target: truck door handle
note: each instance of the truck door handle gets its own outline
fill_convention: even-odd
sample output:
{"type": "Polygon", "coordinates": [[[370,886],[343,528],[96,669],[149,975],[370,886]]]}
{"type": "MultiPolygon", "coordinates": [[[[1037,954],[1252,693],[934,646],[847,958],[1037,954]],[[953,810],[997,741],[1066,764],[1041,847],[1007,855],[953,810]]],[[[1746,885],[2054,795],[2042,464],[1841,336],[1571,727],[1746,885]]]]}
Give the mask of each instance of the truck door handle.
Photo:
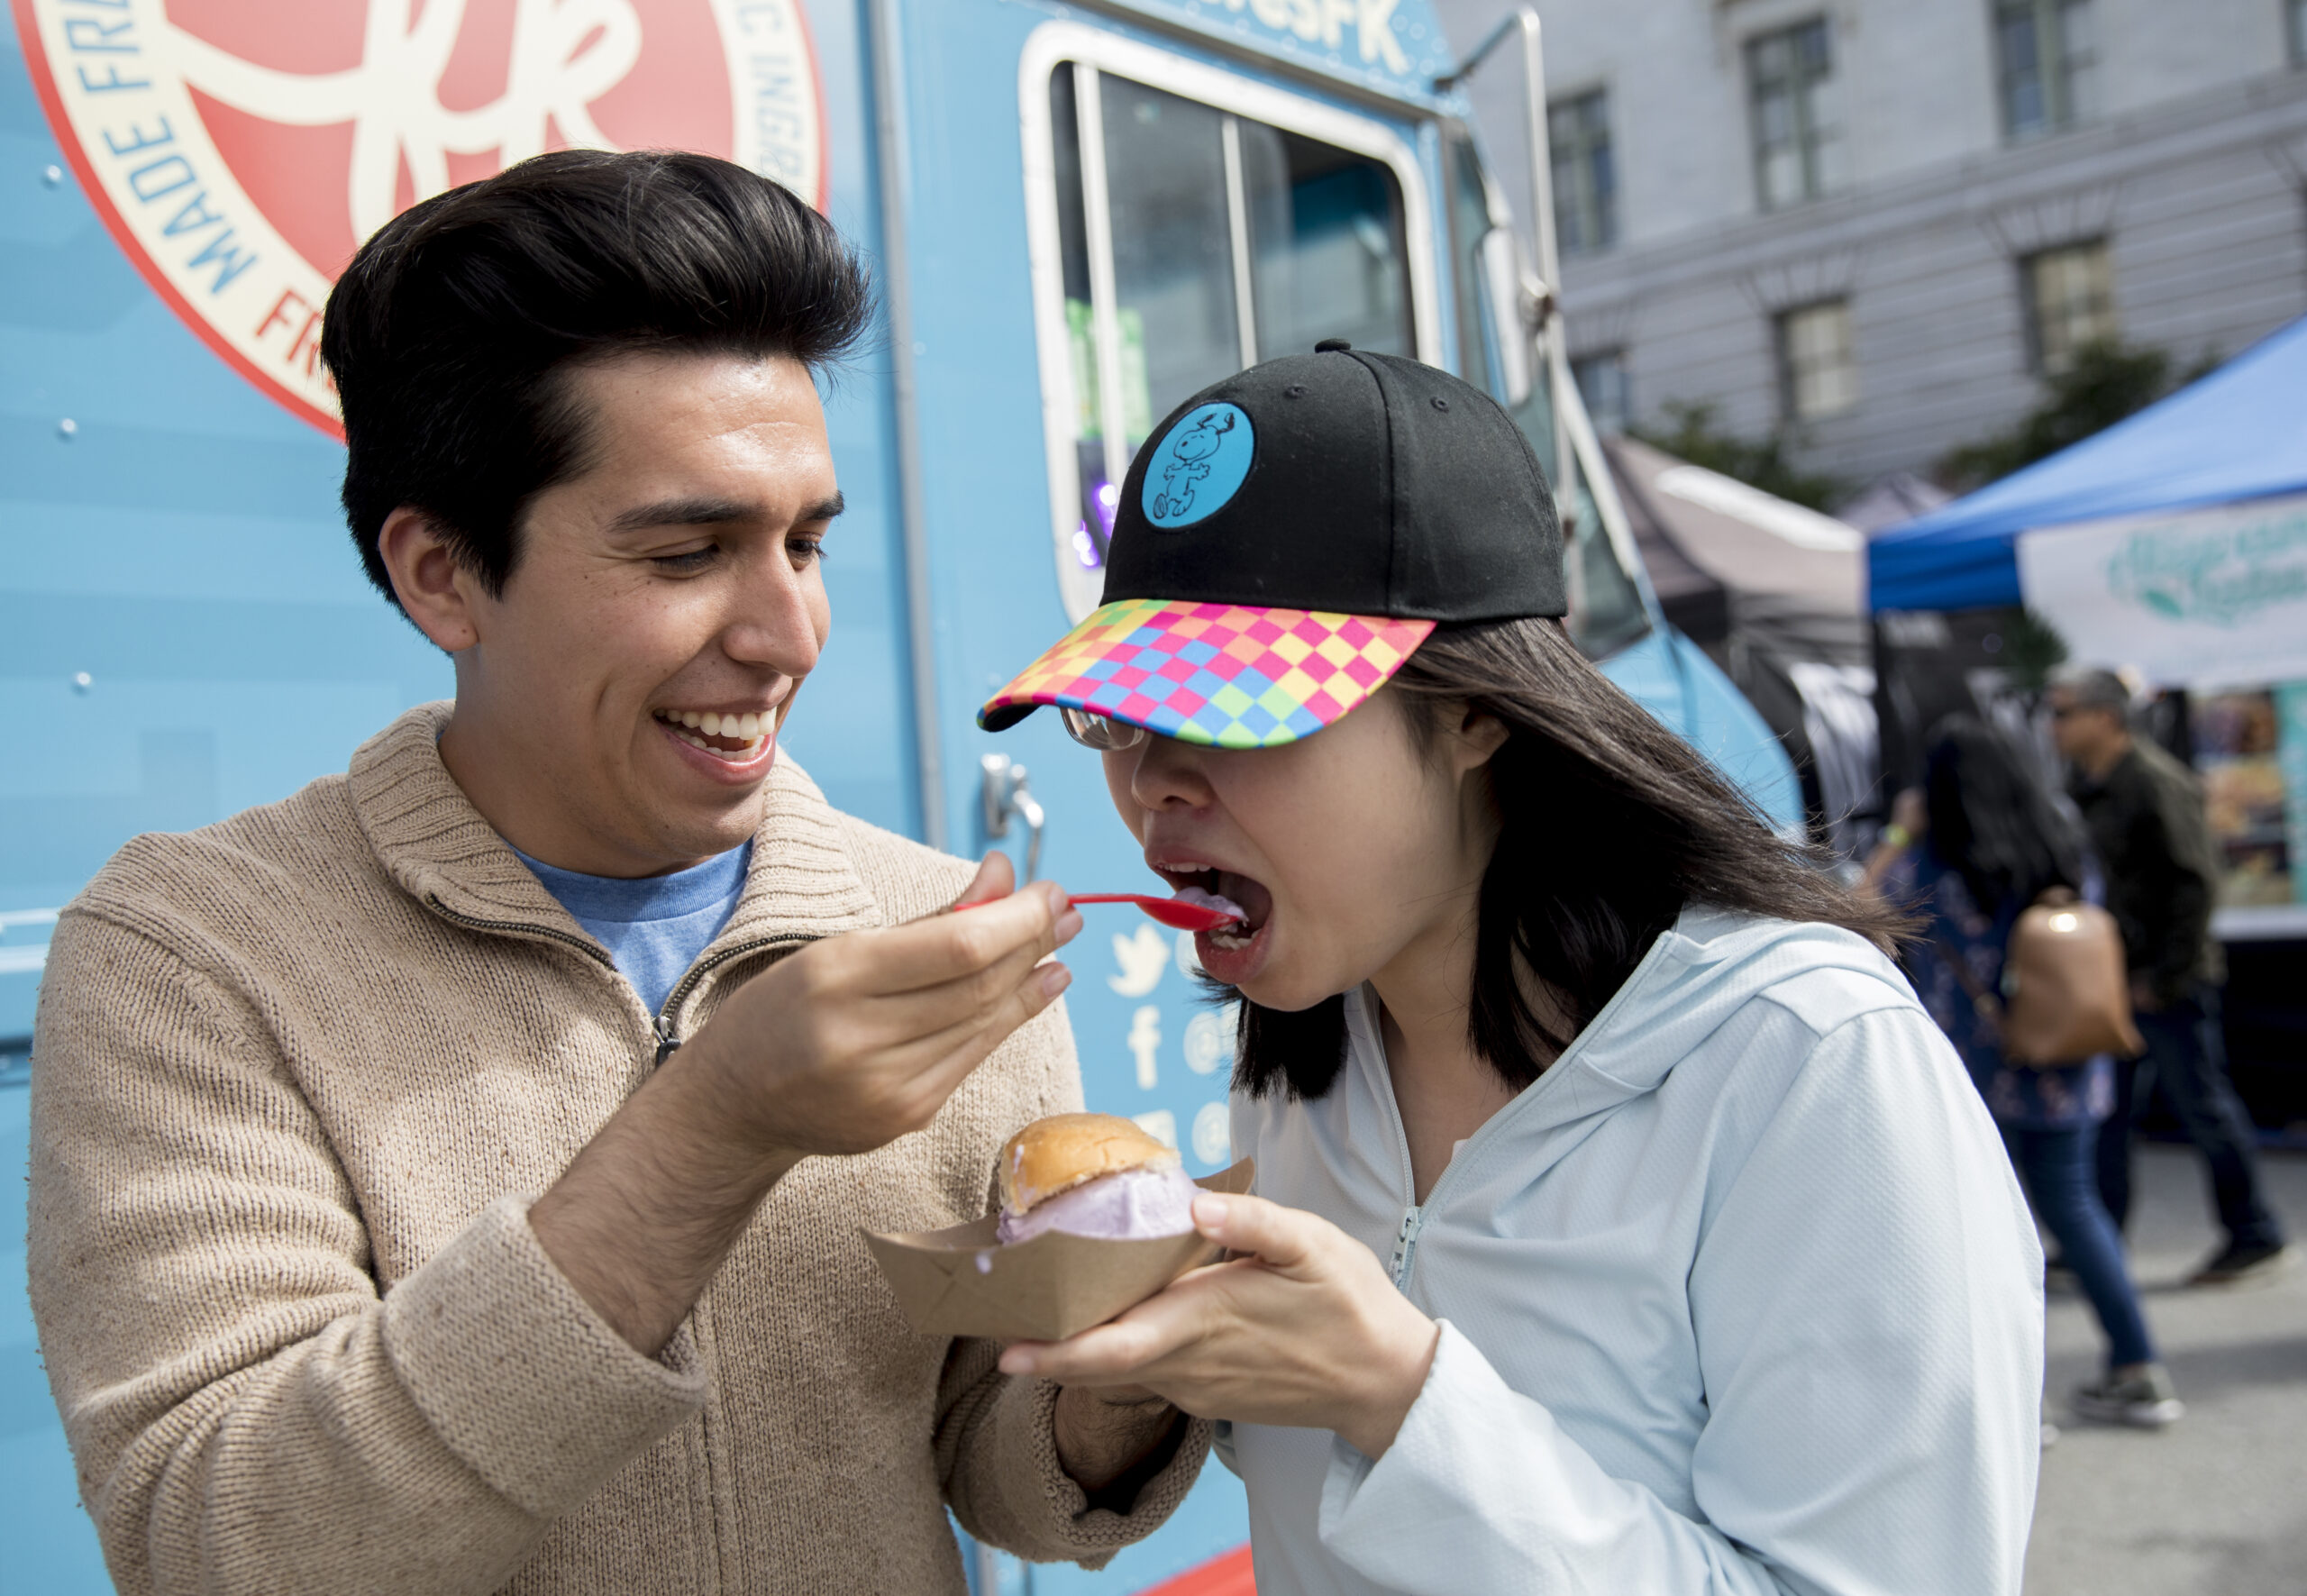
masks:
{"type": "Polygon", "coordinates": [[[1023,881],[1036,880],[1045,823],[1045,811],[1029,790],[1027,769],[1002,753],[985,753],[980,758],[981,818],[987,840],[998,841],[1009,835],[1012,820],[1022,822],[1028,833],[1023,881]]]}

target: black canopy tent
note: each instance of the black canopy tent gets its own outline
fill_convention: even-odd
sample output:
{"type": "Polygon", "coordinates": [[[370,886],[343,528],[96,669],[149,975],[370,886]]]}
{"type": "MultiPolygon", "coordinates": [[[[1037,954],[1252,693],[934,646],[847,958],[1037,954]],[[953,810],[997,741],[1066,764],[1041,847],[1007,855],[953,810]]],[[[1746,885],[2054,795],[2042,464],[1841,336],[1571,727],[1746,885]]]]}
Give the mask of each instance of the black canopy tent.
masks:
{"type": "Polygon", "coordinates": [[[1872,838],[1852,818],[1873,808],[1877,764],[1871,642],[1864,602],[1865,538],[1851,527],[1629,438],[1619,437],[1603,445],[1643,559],[1666,617],[1719,663],[1783,741],[1798,769],[1814,836],[1854,858],[1872,838]]]}

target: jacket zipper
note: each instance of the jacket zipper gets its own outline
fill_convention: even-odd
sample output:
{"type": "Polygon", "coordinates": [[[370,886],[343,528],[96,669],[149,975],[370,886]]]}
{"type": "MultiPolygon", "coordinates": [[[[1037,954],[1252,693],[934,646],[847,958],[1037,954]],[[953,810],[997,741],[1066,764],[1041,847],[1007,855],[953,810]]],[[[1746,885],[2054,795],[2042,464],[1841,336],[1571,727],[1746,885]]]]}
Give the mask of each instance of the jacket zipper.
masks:
{"type": "MultiPolygon", "coordinates": [[[[1368,997],[1364,997],[1363,1012],[1380,1067],[1374,1088],[1383,1100],[1385,1110],[1394,1129],[1404,1190],[1411,1197],[1399,1224],[1388,1272],[1393,1283],[1406,1297],[1418,1235],[1425,1220],[1426,1206],[1416,1203],[1416,1178],[1405,1127],[1385,1062],[1382,1032],[1368,997]]],[[[1429,1205],[1434,1193],[1428,1192],[1429,1205]]]]}
{"type": "Polygon", "coordinates": [[[1407,1293],[1407,1284],[1418,1233],[1424,1222],[1424,1208],[1413,1205],[1406,1210],[1397,1234],[1391,1271],[1395,1286],[1407,1293]]]}
{"type": "Polygon", "coordinates": [[[1407,1133],[1385,1062],[1381,1026],[1370,1006],[1375,996],[1364,999],[1363,1014],[1381,1068],[1375,1087],[1394,1127],[1405,1186],[1413,1199],[1405,1208],[1397,1234],[1391,1271],[1396,1287],[1407,1296],[1418,1234],[1461,1165],[1500,1125],[1523,1112],[1535,1093],[1562,1074],[1561,1066],[1581,1053],[1627,1000],[1627,994],[1644,980],[1665,939],[1662,936],[1650,949],[1619,990],[1562,1053],[1550,1062],[1537,1081],[1495,1113],[1462,1143],[1421,1205],[1415,1201],[1415,1173],[1409,1149],[1407,1133]]]}
{"type": "MultiPolygon", "coordinates": [[[[684,1044],[674,1021],[680,1007],[706,975],[736,959],[779,946],[799,946],[819,939],[810,935],[789,934],[733,945],[691,966],[669,996],[663,1008],[650,1020],[656,1044],[653,1063],[660,1066],[684,1044]]],[[[453,923],[474,929],[554,941],[571,947],[615,972],[615,960],[594,943],[557,929],[527,922],[490,920],[467,915],[448,907],[437,895],[428,895],[426,902],[433,911],[453,923]]]]}
{"type": "MultiPolygon", "coordinates": [[[[1415,1200],[1415,1175],[1399,1103],[1394,1097],[1389,1072],[1381,1070],[1376,1086],[1395,1130],[1405,1188],[1412,1196],[1399,1224],[1390,1269],[1394,1285],[1407,1296],[1419,1233],[1460,1166],[1500,1121],[1512,1117],[1528,1100],[1527,1093],[1502,1107],[1462,1143],[1421,1205],[1415,1200]]],[[[1570,1051],[1566,1048],[1528,1091],[1546,1082],[1570,1051]]],[[[1373,1036],[1379,1063],[1384,1064],[1382,1035],[1373,1036]]],[[[1375,1017],[1364,1013],[1374,1030],[1375,1017]]]]}

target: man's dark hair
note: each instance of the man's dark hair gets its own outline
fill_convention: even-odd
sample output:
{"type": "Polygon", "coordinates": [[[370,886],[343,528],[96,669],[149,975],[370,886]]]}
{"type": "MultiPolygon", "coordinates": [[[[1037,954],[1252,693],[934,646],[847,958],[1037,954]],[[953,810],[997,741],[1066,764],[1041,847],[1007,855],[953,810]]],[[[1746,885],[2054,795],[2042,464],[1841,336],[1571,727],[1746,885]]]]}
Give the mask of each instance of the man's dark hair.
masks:
{"type": "Polygon", "coordinates": [[[2051,685],[2067,692],[2077,707],[2093,707],[2109,709],[2123,719],[2128,716],[2132,698],[2130,689],[2116,672],[2100,667],[2072,667],[2055,673],[2051,685]]]}
{"type": "Polygon", "coordinates": [[[326,307],[322,353],[340,393],[349,453],[342,501],[369,578],[388,597],[395,595],[377,543],[384,520],[401,505],[431,515],[460,561],[499,593],[516,561],[519,521],[535,495],[584,469],[589,418],[568,390],[567,377],[579,365],[638,351],[793,358],[816,371],[853,346],[872,316],[871,289],[860,262],[827,221],[782,186],[724,160],[692,153],[567,150],[541,155],[411,207],[361,247],[334,287],[326,307]]]}
{"type": "MultiPolygon", "coordinates": [[[[1707,757],[1654,717],[1578,652],[1556,619],[1521,619],[1437,626],[1391,682],[1420,748],[1436,747],[1446,711],[1463,705],[1497,717],[1509,734],[1489,764],[1501,828],[1479,891],[1474,968],[1467,1011],[1468,1040],[1509,1087],[1525,1088],[1594,1019],[1683,907],[1693,904],[1849,929],[1890,953],[1910,932],[1906,915],[1841,885],[1819,852],[1779,835],[1707,757]],[[1546,981],[1561,1012],[1546,1014],[1533,1001],[1517,965],[1546,981]]],[[[1252,1095],[1324,1096],[1343,1063],[1346,1037],[1342,995],[1291,1013],[1242,1001],[1234,1085],[1252,1095]]]]}

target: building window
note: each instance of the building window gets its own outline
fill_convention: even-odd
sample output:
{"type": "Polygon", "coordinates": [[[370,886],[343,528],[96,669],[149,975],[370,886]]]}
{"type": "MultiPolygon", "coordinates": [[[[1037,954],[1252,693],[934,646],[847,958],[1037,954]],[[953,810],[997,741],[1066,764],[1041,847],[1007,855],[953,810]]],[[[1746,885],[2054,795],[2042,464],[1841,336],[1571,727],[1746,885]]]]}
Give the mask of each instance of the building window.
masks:
{"type": "Polygon", "coordinates": [[[1605,435],[1623,434],[1631,418],[1629,383],[1624,351],[1609,350],[1573,359],[1572,369],[1574,383],[1596,433],[1605,435]]]}
{"type": "Polygon", "coordinates": [[[2096,44],[2091,0],[1993,0],[2001,98],[2006,135],[2014,141],[2038,136],[2089,118],[2095,111],[2096,44]]]}
{"type": "Polygon", "coordinates": [[[1554,200],[1559,249],[1564,253],[1586,253],[1606,249],[1616,242],[1615,172],[1609,124],[1607,90],[1597,90],[1550,105],[1548,115],[1554,200]]]}
{"type": "Polygon", "coordinates": [[[2035,253],[2023,263],[2029,316],[2029,351],[2034,369],[2045,375],[2056,376],[2070,367],[2076,349],[2093,341],[2115,334],[2110,262],[2102,239],[2035,253]]]}
{"type": "Polygon", "coordinates": [[[2295,67],[2307,67],[2307,0],[2286,0],[2286,30],[2290,61],[2295,67]]]}
{"type": "Polygon", "coordinates": [[[1765,210],[1819,196],[1840,186],[1842,136],[1826,20],[1815,20],[1753,39],[1746,46],[1758,204],[1765,210]]]}
{"type": "Polygon", "coordinates": [[[1777,336],[1781,372],[1783,413],[1794,421],[1811,421],[1849,411],[1858,400],[1858,380],[1848,301],[1833,300],[1784,312],[1777,317],[1777,336]]]}

